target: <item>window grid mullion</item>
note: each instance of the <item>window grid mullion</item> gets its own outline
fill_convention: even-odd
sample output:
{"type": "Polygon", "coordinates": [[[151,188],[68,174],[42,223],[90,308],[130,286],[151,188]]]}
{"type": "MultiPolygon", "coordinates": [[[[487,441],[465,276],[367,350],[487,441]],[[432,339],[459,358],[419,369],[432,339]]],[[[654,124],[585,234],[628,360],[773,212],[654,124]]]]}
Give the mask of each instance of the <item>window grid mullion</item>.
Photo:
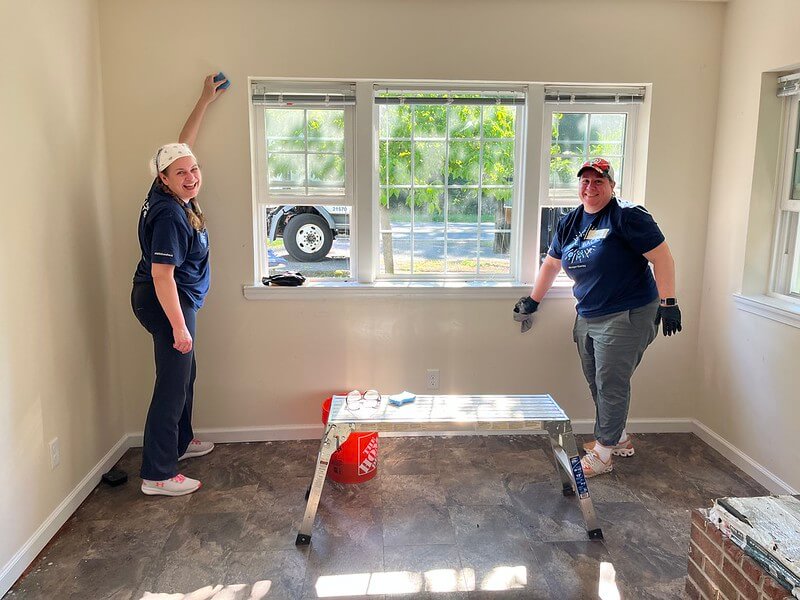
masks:
{"type": "Polygon", "coordinates": [[[484,107],[481,107],[479,123],[480,140],[479,145],[479,182],[477,203],[476,244],[476,276],[480,275],[480,243],[481,229],[482,207],[482,198],[484,179],[484,158],[483,158],[485,143],[483,136],[484,132],[484,107]]]}
{"type": "Polygon", "coordinates": [[[450,180],[449,175],[449,163],[450,141],[451,143],[449,126],[450,112],[452,109],[452,105],[447,105],[445,115],[445,158],[444,181],[444,205],[443,209],[444,213],[444,256],[443,273],[448,274],[448,233],[450,216],[449,215],[449,189],[448,184],[450,180]]]}
{"type": "MultiPolygon", "coordinates": [[[[619,179],[617,192],[621,197],[623,188],[621,175],[625,175],[627,166],[625,159],[624,154],[620,159],[620,173],[617,174],[617,179],[619,179]]],[[[628,127],[628,115],[629,114],[625,113],[624,118],[624,122],[623,133],[622,137],[623,143],[622,148],[624,149],[627,143],[628,127]]]]}
{"type": "Polygon", "coordinates": [[[587,113],[587,124],[585,133],[584,146],[584,162],[590,160],[590,134],[592,123],[593,113],[587,113]]]}
{"type": "Polygon", "coordinates": [[[309,194],[309,167],[308,144],[308,109],[303,109],[304,125],[304,141],[305,155],[304,159],[305,165],[305,179],[304,177],[305,185],[305,195],[308,196],[309,194]]]}
{"type": "Polygon", "coordinates": [[[415,167],[416,143],[415,139],[416,123],[416,109],[417,105],[411,105],[411,138],[410,142],[411,154],[411,169],[410,173],[411,181],[411,202],[410,241],[410,260],[409,273],[412,277],[415,271],[414,267],[415,233],[416,194],[415,167]]]}

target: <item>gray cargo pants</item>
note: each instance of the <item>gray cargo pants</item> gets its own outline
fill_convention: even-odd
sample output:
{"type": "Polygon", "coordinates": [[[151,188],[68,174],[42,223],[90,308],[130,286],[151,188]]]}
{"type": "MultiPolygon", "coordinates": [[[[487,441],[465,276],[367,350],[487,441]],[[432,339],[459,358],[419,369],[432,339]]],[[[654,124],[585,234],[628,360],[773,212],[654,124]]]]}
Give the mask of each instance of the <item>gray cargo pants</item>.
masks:
{"type": "Polygon", "coordinates": [[[642,357],[645,350],[655,338],[658,330],[655,321],[659,303],[658,298],[651,303],[638,308],[593,318],[576,317],[573,333],[581,361],[584,374],[589,386],[596,408],[595,437],[603,446],[612,446],[618,443],[626,423],[630,402],[631,378],[642,357]]]}

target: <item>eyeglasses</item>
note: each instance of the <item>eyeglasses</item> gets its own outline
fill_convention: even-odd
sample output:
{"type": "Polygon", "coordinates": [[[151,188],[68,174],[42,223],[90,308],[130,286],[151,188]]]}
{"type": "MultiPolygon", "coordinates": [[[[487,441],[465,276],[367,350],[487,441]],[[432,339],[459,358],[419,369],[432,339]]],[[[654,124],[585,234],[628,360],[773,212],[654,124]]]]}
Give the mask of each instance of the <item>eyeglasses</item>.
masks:
{"type": "Polygon", "coordinates": [[[359,390],[354,390],[349,392],[346,397],[346,405],[349,410],[354,411],[362,408],[375,409],[379,407],[381,403],[381,394],[376,390],[370,389],[362,394],[359,390]]]}

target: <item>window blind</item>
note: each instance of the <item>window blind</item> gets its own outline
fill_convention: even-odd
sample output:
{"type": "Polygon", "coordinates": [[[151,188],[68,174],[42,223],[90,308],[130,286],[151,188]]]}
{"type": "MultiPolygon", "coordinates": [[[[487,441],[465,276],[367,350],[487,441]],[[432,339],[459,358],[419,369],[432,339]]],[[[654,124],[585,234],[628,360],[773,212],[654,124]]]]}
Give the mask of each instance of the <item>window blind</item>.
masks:
{"type": "Polygon", "coordinates": [[[800,95],[800,72],[778,78],[778,87],[777,94],[779,97],[788,96],[800,95]]]}
{"type": "Polygon", "coordinates": [[[594,87],[562,86],[545,86],[545,102],[561,104],[584,103],[607,104],[630,104],[643,103],[645,96],[645,87],[610,87],[606,88],[594,87]]]}
{"type": "Polygon", "coordinates": [[[525,92],[521,89],[491,89],[477,88],[472,90],[466,89],[437,89],[409,87],[401,88],[385,86],[375,86],[375,104],[382,105],[415,104],[438,105],[475,105],[479,106],[492,105],[525,105],[525,92]]]}
{"type": "Polygon", "coordinates": [[[306,107],[322,107],[355,105],[355,86],[347,84],[329,85],[304,82],[293,83],[279,82],[251,82],[251,99],[254,105],[264,106],[287,107],[297,106],[306,107]]]}

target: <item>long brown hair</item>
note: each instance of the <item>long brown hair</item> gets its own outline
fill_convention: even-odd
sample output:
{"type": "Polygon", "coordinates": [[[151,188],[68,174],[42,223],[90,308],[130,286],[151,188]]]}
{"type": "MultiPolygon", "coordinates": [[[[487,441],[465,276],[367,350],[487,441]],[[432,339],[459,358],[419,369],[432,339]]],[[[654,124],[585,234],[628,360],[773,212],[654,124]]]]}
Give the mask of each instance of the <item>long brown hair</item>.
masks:
{"type": "MultiPolygon", "coordinates": [[[[161,192],[173,198],[183,209],[186,214],[190,224],[196,231],[201,232],[206,229],[206,218],[196,198],[192,198],[188,204],[183,201],[174,194],[163,182],[160,177],[156,177],[156,188],[161,192]]],[[[166,173],[166,169],[162,172],[166,173]]]]}

